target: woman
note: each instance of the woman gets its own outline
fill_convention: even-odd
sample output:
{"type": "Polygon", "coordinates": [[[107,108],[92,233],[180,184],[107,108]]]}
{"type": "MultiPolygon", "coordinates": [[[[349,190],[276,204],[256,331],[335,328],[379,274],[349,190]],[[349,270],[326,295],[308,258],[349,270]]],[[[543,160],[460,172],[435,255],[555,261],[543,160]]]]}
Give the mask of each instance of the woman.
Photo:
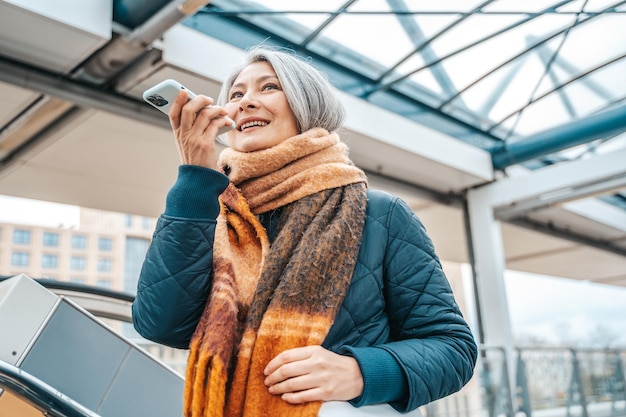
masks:
{"type": "Polygon", "coordinates": [[[472,376],[478,348],[458,307],[431,242],[419,220],[403,201],[386,193],[368,190],[366,175],[348,159],[348,150],[334,131],[340,127],[345,114],[337,95],[323,74],[293,54],[258,47],[249,51],[247,62],[225,81],[216,107],[210,97],[199,96],[187,102],[186,92],[180,92],[169,114],[181,159],[178,178],[168,194],[165,211],[159,220],[140,277],[132,314],[136,329],[143,337],[169,346],[190,349],[185,389],[186,416],[318,416],[330,404],[350,404],[355,407],[385,403],[403,413],[459,390],[472,376]],[[236,122],[237,128],[227,133],[228,146],[218,157],[214,140],[219,128],[227,124],[226,115],[236,122]]]}

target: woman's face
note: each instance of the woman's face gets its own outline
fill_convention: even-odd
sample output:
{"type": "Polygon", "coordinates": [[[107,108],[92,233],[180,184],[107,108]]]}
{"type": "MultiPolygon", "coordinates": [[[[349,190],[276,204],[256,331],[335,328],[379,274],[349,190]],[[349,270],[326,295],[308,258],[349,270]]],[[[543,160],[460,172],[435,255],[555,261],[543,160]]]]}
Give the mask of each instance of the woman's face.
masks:
{"type": "Polygon", "coordinates": [[[299,133],[296,119],[288,103],[277,76],[271,65],[267,62],[257,62],[249,65],[238,75],[229,91],[229,98],[227,103],[224,107],[227,111],[229,116],[235,121],[237,128],[228,132],[228,137],[231,147],[235,150],[242,152],[250,152],[270,148],[299,133]]]}

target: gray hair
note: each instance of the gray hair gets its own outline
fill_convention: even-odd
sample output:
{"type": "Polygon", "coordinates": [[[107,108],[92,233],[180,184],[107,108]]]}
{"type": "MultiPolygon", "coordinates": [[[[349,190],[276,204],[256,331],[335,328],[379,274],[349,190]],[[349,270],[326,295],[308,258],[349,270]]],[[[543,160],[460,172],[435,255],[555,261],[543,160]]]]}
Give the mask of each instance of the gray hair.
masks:
{"type": "Polygon", "coordinates": [[[248,50],[246,61],[231,74],[222,85],[217,103],[222,106],[229,101],[228,93],[240,72],[249,65],[258,62],[268,62],[273,68],[276,73],[287,99],[289,105],[295,116],[300,134],[314,127],[321,127],[330,132],[340,128],[345,118],[345,110],[339,98],[336,90],[331,84],[325,74],[293,53],[261,46],[257,46],[248,50]]]}

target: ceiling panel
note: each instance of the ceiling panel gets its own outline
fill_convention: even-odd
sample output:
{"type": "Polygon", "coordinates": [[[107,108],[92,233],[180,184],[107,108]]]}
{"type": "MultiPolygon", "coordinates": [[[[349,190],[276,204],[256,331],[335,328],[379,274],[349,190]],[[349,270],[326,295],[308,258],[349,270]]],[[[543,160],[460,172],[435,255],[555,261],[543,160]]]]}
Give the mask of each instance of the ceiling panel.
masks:
{"type": "Polygon", "coordinates": [[[71,7],[59,7],[59,3],[40,1],[20,1],[14,0],[10,2],[3,0],[0,4],[0,49],[2,55],[42,67],[54,72],[67,73],[112,38],[112,0],[94,0],[76,3],[71,7]]]}
{"type": "Polygon", "coordinates": [[[605,283],[614,279],[613,286],[620,281],[616,277],[624,276],[622,271],[626,271],[626,258],[593,248],[581,246],[576,246],[560,251],[538,253],[530,257],[507,261],[507,268],[515,270],[559,277],[564,277],[601,283],[605,283]]]}
{"type": "Polygon", "coordinates": [[[51,201],[93,208],[153,216],[157,216],[162,212],[167,191],[175,179],[178,165],[177,151],[170,131],[104,112],[88,111],[66,126],[47,140],[24,155],[8,169],[0,172],[0,194],[51,201]]]}
{"type": "Polygon", "coordinates": [[[430,206],[417,209],[416,213],[424,225],[428,233],[432,240],[439,257],[448,261],[463,263],[469,262],[463,212],[460,208],[436,204],[431,204],[430,206]]]}
{"type": "Polygon", "coordinates": [[[503,238],[504,247],[507,260],[512,261],[518,260],[520,262],[524,259],[530,258],[536,255],[541,255],[547,253],[551,253],[570,249],[576,246],[573,242],[567,240],[555,238],[546,234],[541,234],[525,228],[502,222],[503,238]]]}
{"type": "MultiPolygon", "coordinates": [[[[19,113],[25,109],[27,105],[41,95],[35,92],[18,87],[11,84],[0,82],[0,97],[3,97],[0,101],[0,130],[12,119],[16,117],[19,113]]],[[[0,143],[2,139],[2,137],[0,133],[0,143]]]]}
{"type": "Polygon", "coordinates": [[[540,210],[533,212],[528,215],[529,218],[543,224],[552,224],[557,225],[560,229],[575,232],[595,240],[602,241],[613,241],[626,239],[626,231],[611,226],[578,214],[560,207],[540,210]]]}

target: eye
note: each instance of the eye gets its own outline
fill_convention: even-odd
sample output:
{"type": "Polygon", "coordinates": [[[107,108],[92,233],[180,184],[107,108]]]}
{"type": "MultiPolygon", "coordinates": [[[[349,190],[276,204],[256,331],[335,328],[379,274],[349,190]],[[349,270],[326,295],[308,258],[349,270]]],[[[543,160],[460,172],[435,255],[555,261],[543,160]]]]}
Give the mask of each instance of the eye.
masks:
{"type": "Polygon", "coordinates": [[[241,98],[243,95],[243,93],[239,91],[233,91],[230,95],[230,100],[241,98]]]}
{"type": "Polygon", "coordinates": [[[263,91],[272,90],[278,90],[279,88],[277,84],[273,83],[268,83],[264,85],[263,85],[262,89],[263,91]]]}

